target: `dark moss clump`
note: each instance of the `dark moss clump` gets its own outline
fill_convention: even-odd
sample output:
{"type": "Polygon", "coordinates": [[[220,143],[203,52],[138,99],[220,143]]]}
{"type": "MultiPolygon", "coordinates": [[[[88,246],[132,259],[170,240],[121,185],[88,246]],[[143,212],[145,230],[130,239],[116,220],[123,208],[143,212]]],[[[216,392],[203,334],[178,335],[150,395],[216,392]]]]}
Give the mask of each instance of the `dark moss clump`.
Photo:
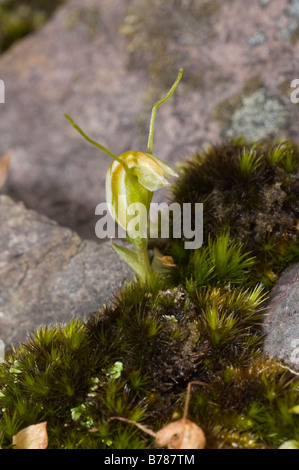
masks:
{"type": "MultiPolygon", "coordinates": [[[[209,148],[197,154],[182,167],[180,177],[173,187],[173,201],[184,203],[202,202],[204,206],[204,243],[208,244],[208,239],[216,237],[225,230],[229,230],[230,236],[246,244],[248,251],[256,257],[258,278],[267,285],[273,283],[284,268],[299,259],[298,241],[299,243],[298,229],[299,209],[298,205],[299,189],[298,167],[299,159],[299,151],[298,146],[290,142],[247,144],[239,140],[209,148]]],[[[173,249],[174,254],[179,251],[176,244],[173,249]]],[[[189,255],[185,251],[184,256],[189,255]]]]}
{"type": "Polygon", "coordinates": [[[64,0],[27,0],[26,3],[21,3],[17,0],[6,0],[0,4],[0,54],[6,50],[17,40],[34,31],[45,23],[58,6],[62,4],[64,0]]]}
{"type": "MultiPolygon", "coordinates": [[[[121,433],[119,427],[111,426],[106,422],[102,422],[98,433],[87,432],[94,426],[93,417],[96,417],[96,425],[101,416],[109,416],[109,410],[129,413],[131,394],[123,392],[123,382],[109,382],[106,365],[110,358],[105,356],[105,348],[99,356],[90,351],[89,339],[85,326],[81,321],[72,321],[65,326],[40,328],[25,344],[9,355],[0,370],[0,390],[1,414],[0,435],[1,447],[11,447],[12,436],[22,428],[41,421],[47,421],[47,429],[51,448],[102,448],[109,447],[111,440],[117,447],[130,446],[138,448],[143,446],[142,440],[133,438],[136,434],[135,430],[121,433]],[[106,403],[105,413],[90,411],[90,402],[98,387],[102,397],[96,399],[101,403],[106,403]]],[[[142,415],[141,409],[131,413],[136,419],[140,419],[142,415]]]]}
{"type": "Polygon", "coordinates": [[[228,282],[229,276],[221,275],[221,283],[216,272],[214,279],[200,288],[191,277],[184,288],[163,286],[158,278],[146,286],[130,284],[115,297],[113,305],[91,315],[86,324],[74,320],[67,325],[41,328],[20,347],[6,356],[6,360],[0,367],[0,444],[2,448],[11,448],[12,436],[25,426],[47,420],[50,448],[153,448],[153,440],[131,425],[117,421],[108,421],[111,416],[119,416],[141,422],[155,431],[182,413],[188,381],[199,380],[210,386],[193,388],[189,414],[190,418],[202,427],[207,437],[208,448],[275,448],[286,440],[299,438],[299,418],[287,410],[299,403],[298,378],[277,362],[265,359],[261,353],[262,334],[260,325],[263,312],[264,293],[260,284],[254,287],[242,286],[228,282]]]}

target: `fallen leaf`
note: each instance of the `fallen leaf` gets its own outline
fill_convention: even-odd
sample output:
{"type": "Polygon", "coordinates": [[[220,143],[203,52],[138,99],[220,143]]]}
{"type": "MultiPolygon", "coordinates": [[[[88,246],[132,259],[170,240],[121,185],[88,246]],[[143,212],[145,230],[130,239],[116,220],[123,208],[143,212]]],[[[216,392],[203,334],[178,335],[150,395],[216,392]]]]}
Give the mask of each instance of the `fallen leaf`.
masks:
{"type": "Polygon", "coordinates": [[[187,419],[182,419],[171,423],[167,425],[161,429],[156,433],[156,445],[159,447],[163,447],[167,446],[168,449],[203,449],[206,444],[206,440],[205,435],[202,429],[195,423],[187,419]]]}
{"type": "Polygon", "coordinates": [[[7,178],[9,168],[11,157],[8,153],[5,153],[0,159],[0,188],[3,186],[7,178]]]}
{"type": "Polygon", "coordinates": [[[48,445],[48,436],[46,428],[48,422],[44,422],[35,425],[31,425],[23,429],[16,434],[13,438],[13,443],[14,449],[46,449],[48,445]]]}
{"type": "Polygon", "coordinates": [[[174,262],[173,258],[170,256],[162,256],[157,258],[162,264],[168,267],[177,267],[175,263],[174,262]]]}
{"type": "Polygon", "coordinates": [[[153,259],[151,265],[152,268],[154,272],[158,272],[162,274],[167,273],[169,272],[169,268],[172,267],[177,267],[174,263],[173,257],[169,256],[164,256],[155,246],[153,249],[153,259]]]}

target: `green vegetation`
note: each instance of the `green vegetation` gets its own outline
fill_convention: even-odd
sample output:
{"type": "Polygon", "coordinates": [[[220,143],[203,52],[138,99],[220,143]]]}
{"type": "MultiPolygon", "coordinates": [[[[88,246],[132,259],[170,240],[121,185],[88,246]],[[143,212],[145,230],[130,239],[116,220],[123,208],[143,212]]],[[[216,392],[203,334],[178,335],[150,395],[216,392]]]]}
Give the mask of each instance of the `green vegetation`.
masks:
{"type": "Polygon", "coordinates": [[[14,42],[41,27],[47,20],[59,5],[60,6],[64,0],[27,0],[26,3],[21,3],[17,0],[6,0],[0,4],[0,53],[1,53],[8,49],[14,42]]]}
{"type": "Polygon", "coordinates": [[[50,448],[88,448],[117,449],[154,448],[153,438],[126,422],[109,419],[115,415],[141,423],[156,432],[169,422],[182,416],[188,382],[201,381],[209,386],[192,388],[188,417],[203,429],[209,449],[228,448],[277,448],[299,442],[299,377],[279,362],[264,358],[262,321],[266,296],[283,269],[298,260],[298,235],[296,229],[298,214],[298,148],[290,143],[248,145],[239,141],[208,149],[204,154],[198,154],[183,167],[173,189],[174,200],[181,202],[204,202],[204,246],[196,250],[184,250],[182,242],[170,240],[164,248],[175,261],[168,269],[168,275],[150,277],[146,283],[132,282],[114,294],[111,305],[91,314],[85,323],[75,319],[67,324],[40,328],[21,346],[6,354],[6,360],[0,366],[0,447],[10,449],[13,435],[28,425],[47,421],[50,448]]]}
{"type": "MultiPolygon", "coordinates": [[[[209,148],[195,156],[182,166],[180,178],[172,186],[173,201],[181,203],[203,202],[204,206],[204,244],[208,244],[208,237],[215,238],[224,231],[229,231],[231,238],[246,244],[246,248],[256,260],[252,278],[253,282],[262,281],[268,288],[272,285],[285,267],[299,260],[299,241],[298,228],[299,210],[298,206],[299,190],[298,168],[299,164],[299,147],[291,142],[282,141],[277,143],[265,142],[250,145],[240,140],[209,148]]],[[[170,251],[176,262],[188,264],[194,255],[182,249],[182,244],[173,242],[170,251]]],[[[202,249],[199,256],[203,256],[202,249]]]]}
{"type": "Polygon", "coordinates": [[[250,448],[275,447],[290,439],[299,439],[299,418],[287,411],[298,403],[299,380],[277,362],[264,359],[261,350],[262,335],[260,326],[264,293],[261,286],[246,288],[224,284],[199,288],[188,286],[188,293],[183,287],[160,290],[158,280],[150,286],[130,284],[115,297],[113,307],[92,314],[86,324],[74,320],[67,325],[40,328],[26,343],[9,355],[0,369],[1,408],[0,435],[1,448],[11,447],[12,436],[21,429],[31,424],[47,420],[50,448],[152,448],[152,439],[128,424],[108,419],[114,415],[140,422],[156,431],[172,419],[173,413],[182,413],[187,383],[192,380],[201,380],[212,387],[193,389],[189,415],[205,432],[209,448],[229,447],[250,448]]]}

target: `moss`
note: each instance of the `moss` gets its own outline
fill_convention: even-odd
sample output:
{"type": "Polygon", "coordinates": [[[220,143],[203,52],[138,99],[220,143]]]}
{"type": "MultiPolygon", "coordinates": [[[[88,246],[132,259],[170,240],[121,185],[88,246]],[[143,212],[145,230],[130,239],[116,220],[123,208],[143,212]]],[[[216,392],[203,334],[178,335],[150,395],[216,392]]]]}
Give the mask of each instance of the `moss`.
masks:
{"type": "MultiPolygon", "coordinates": [[[[13,435],[21,428],[44,419],[48,422],[48,431],[51,448],[101,448],[109,447],[111,439],[120,446],[123,440],[129,445],[138,448],[143,446],[143,442],[139,438],[135,439],[136,432],[120,433],[120,427],[112,427],[107,422],[102,422],[98,432],[87,433],[102,418],[101,406],[105,406],[106,412],[120,412],[130,409],[130,393],[123,397],[123,384],[111,380],[107,374],[107,357],[91,355],[85,325],[78,321],[72,321],[65,326],[41,328],[22,346],[8,357],[5,363],[1,365],[0,377],[1,391],[1,429],[0,438],[2,447],[10,447],[13,435]],[[98,406],[99,410],[96,414],[90,403],[98,389],[102,393],[98,406]]],[[[132,415],[139,420],[142,415],[141,408],[132,411],[132,415]]]]}
{"type": "MultiPolygon", "coordinates": [[[[246,249],[256,258],[255,279],[263,282],[268,286],[274,283],[283,269],[293,262],[298,261],[298,231],[297,226],[299,215],[297,200],[299,193],[298,171],[299,153],[297,145],[289,142],[267,142],[250,145],[239,140],[211,147],[196,155],[182,166],[180,177],[173,187],[173,200],[182,204],[200,202],[204,203],[204,241],[208,244],[208,237],[215,237],[228,228],[232,237],[246,244],[246,249]]],[[[182,263],[184,257],[189,259],[191,254],[180,251],[180,243],[172,243],[171,251],[175,260],[182,263]]]]}
{"type": "Polygon", "coordinates": [[[210,449],[229,448],[254,449],[277,448],[287,440],[299,440],[299,417],[290,410],[299,404],[299,381],[297,375],[277,361],[268,359],[263,354],[263,335],[262,324],[265,302],[269,290],[282,269],[298,259],[298,147],[290,142],[247,144],[240,140],[212,147],[196,155],[182,167],[180,176],[173,189],[174,200],[180,202],[204,202],[204,246],[196,250],[185,250],[181,241],[170,240],[167,248],[176,262],[163,277],[153,276],[146,284],[128,283],[114,295],[109,306],[91,314],[86,322],[72,320],[67,324],[39,328],[24,344],[6,354],[5,360],[0,366],[0,447],[10,449],[13,435],[26,426],[47,420],[50,448],[151,449],[154,445],[153,439],[128,423],[109,419],[117,416],[141,423],[156,432],[172,420],[182,416],[188,382],[199,381],[207,385],[193,387],[188,416],[203,429],[210,449]]]}
{"type": "Polygon", "coordinates": [[[64,0],[28,0],[25,4],[21,4],[16,0],[4,0],[0,5],[0,53],[8,49],[14,42],[41,27],[48,19],[52,15],[56,8],[62,4],[64,0]]]}
{"type": "MultiPolygon", "coordinates": [[[[27,425],[47,420],[50,448],[131,448],[153,448],[152,438],[144,435],[129,424],[108,420],[114,415],[140,422],[156,431],[182,412],[188,381],[199,380],[210,386],[193,389],[189,413],[193,421],[200,425],[206,434],[208,448],[272,448],[299,435],[299,420],[287,410],[299,403],[298,378],[279,363],[264,358],[261,349],[263,337],[261,327],[265,294],[261,285],[246,287],[234,283],[217,270],[213,279],[204,286],[195,284],[190,277],[185,286],[163,287],[158,278],[149,285],[130,283],[114,297],[113,305],[91,315],[86,323],[74,319],[67,325],[41,328],[20,347],[7,355],[0,369],[0,443],[3,448],[9,448],[14,434],[27,425]]],[[[239,266],[250,270],[250,265],[244,266],[239,244],[232,244],[231,249],[239,260],[239,266]]],[[[201,264],[201,260],[195,257],[194,262],[201,264]]],[[[211,256],[214,248],[210,244],[209,248],[211,256]]]]}
{"type": "MultiPolygon", "coordinates": [[[[212,282],[204,286],[193,284],[191,277],[184,287],[162,287],[158,278],[149,285],[130,283],[114,297],[113,305],[91,315],[85,324],[75,319],[66,325],[40,328],[20,347],[8,354],[0,369],[0,446],[9,449],[14,434],[27,425],[47,420],[50,448],[131,448],[153,448],[153,440],[128,424],[108,419],[115,415],[141,422],[156,431],[182,412],[188,381],[200,380],[210,387],[197,387],[192,393],[189,415],[205,432],[209,448],[272,448],[299,434],[299,421],[287,411],[297,404],[299,397],[297,377],[278,363],[264,358],[261,351],[262,338],[261,321],[265,296],[262,286],[246,287],[235,285],[217,272],[212,282]]],[[[239,246],[232,244],[232,249],[240,257],[239,246]]],[[[196,257],[193,263],[202,263],[196,257]]]]}

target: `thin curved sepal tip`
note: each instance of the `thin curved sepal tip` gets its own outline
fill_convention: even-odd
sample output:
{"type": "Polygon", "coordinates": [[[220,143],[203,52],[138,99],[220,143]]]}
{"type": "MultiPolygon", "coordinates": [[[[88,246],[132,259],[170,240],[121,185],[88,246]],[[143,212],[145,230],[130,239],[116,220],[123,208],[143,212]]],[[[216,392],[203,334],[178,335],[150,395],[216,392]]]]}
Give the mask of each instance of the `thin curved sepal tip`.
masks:
{"type": "Polygon", "coordinates": [[[152,109],[150,124],[150,125],[147,148],[147,153],[152,154],[153,150],[153,141],[154,125],[156,116],[157,108],[161,105],[166,101],[168,100],[175,90],[178,84],[181,79],[183,72],[183,68],[180,68],[178,75],[174,83],[166,95],[160,100],[156,102],[152,109]]]}
{"type": "Polygon", "coordinates": [[[103,151],[111,157],[112,159],[117,161],[121,164],[122,164],[127,173],[131,173],[126,163],[124,162],[118,157],[110,151],[108,149],[89,137],[80,127],[68,114],[64,114],[64,115],[76,130],[80,133],[83,138],[96,147],[103,151]]]}

